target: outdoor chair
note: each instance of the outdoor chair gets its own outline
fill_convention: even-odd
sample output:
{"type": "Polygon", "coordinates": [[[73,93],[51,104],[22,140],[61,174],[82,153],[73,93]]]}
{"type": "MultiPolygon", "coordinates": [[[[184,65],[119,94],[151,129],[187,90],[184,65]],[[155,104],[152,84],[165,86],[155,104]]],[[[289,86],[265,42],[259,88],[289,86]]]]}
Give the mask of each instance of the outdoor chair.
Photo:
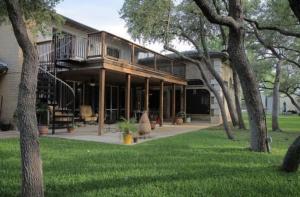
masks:
{"type": "Polygon", "coordinates": [[[85,122],[83,123],[92,122],[96,122],[98,118],[98,114],[94,114],[92,110],[92,107],[89,105],[84,105],[80,106],[80,115],[81,119],[85,122]]]}

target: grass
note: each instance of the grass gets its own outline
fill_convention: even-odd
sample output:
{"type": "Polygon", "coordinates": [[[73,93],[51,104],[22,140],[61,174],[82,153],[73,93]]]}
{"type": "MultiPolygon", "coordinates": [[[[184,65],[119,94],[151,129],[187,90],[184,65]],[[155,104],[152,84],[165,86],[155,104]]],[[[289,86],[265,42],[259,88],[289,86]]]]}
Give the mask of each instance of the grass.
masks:
{"type": "MultiPolygon", "coordinates": [[[[185,196],[297,196],[299,192],[300,182],[299,183],[300,173],[286,174],[278,170],[288,146],[300,133],[300,116],[291,116],[287,118],[282,116],[280,122],[285,132],[270,132],[273,138],[272,154],[251,152],[247,150],[249,137],[249,131],[235,131],[237,141],[228,141],[223,131],[215,128],[152,141],[134,146],[113,145],[90,142],[77,141],[57,139],[44,137],[40,141],[44,172],[45,192],[47,196],[185,196]]],[[[20,185],[20,157],[18,139],[0,140],[0,196],[14,196],[19,195],[20,185]]]]}

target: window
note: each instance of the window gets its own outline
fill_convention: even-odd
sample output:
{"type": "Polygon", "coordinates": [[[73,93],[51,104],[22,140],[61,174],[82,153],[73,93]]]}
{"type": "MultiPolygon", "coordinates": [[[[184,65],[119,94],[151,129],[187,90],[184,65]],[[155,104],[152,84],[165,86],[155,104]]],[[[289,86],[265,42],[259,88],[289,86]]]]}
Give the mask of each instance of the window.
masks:
{"type": "Polygon", "coordinates": [[[203,81],[199,79],[192,79],[188,81],[188,85],[197,85],[201,86],[204,85],[203,81]]]}
{"type": "Polygon", "coordinates": [[[107,55],[112,57],[119,58],[120,58],[120,51],[118,49],[110,47],[107,47],[107,55]]]}

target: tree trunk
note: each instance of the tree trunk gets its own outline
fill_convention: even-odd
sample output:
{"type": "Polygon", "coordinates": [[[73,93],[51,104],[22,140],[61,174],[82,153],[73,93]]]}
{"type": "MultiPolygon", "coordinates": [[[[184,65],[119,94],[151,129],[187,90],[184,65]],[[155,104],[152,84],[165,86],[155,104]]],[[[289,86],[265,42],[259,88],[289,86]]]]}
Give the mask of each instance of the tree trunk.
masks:
{"type": "Polygon", "coordinates": [[[209,66],[206,62],[206,67],[216,80],[220,86],[223,92],[225,98],[227,102],[228,108],[232,122],[233,126],[237,126],[238,124],[238,118],[235,112],[236,112],[234,106],[233,101],[229,93],[229,91],[227,87],[225,85],[223,80],[217,71],[214,69],[212,64],[209,64],[209,66]]]}
{"type": "Polygon", "coordinates": [[[238,117],[239,125],[239,129],[246,129],[242,114],[242,112],[240,102],[240,95],[239,97],[240,93],[239,82],[237,74],[235,70],[233,70],[233,81],[235,98],[236,110],[238,117]]]}
{"type": "Polygon", "coordinates": [[[38,68],[38,56],[35,48],[29,38],[23,16],[23,12],[18,0],[5,0],[7,10],[17,41],[23,52],[23,62],[21,76],[21,81],[19,87],[19,91],[17,109],[18,127],[20,131],[21,164],[22,168],[22,187],[21,196],[27,197],[38,196],[43,196],[43,183],[42,166],[39,148],[37,123],[35,107],[36,107],[36,92],[38,68]]]}
{"type": "Polygon", "coordinates": [[[279,102],[280,96],[279,92],[280,88],[280,84],[281,68],[282,61],[279,61],[276,66],[276,71],[273,90],[273,95],[272,112],[272,131],[281,131],[280,127],[279,126],[279,120],[278,122],[279,114],[279,102]]]}
{"type": "Polygon", "coordinates": [[[293,172],[297,171],[299,166],[300,160],[300,136],[296,138],[296,139],[291,145],[288,149],[288,150],[283,161],[282,168],[283,171],[289,172],[293,172]]]}
{"type": "Polygon", "coordinates": [[[289,98],[292,104],[297,108],[298,112],[300,112],[300,107],[292,96],[293,95],[291,95],[287,93],[285,93],[289,98]]]}
{"type": "MultiPolygon", "coordinates": [[[[229,34],[228,49],[230,60],[238,74],[241,84],[247,108],[251,133],[251,139],[250,146],[253,151],[262,152],[267,152],[267,146],[266,141],[267,133],[266,120],[261,98],[256,79],[254,72],[248,61],[247,56],[245,51],[244,40],[244,34],[243,25],[238,28],[229,27],[229,34]]],[[[242,8],[239,1],[230,0],[229,3],[229,15],[233,17],[239,24],[243,24],[243,17],[242,8]]]]}
{"type": "Polygon", "coordinates": [[[261,99],[254,73],[251,67],[248,62],[245,52],[243,40],[242,35],[238,34],[234,31],[230,29],[229,40],[229,45],[228,49],[230,56],[231,61],[237,72],[241,81],[241,85],[242,87],[247,109],[249,119],[251,134],[251,149],[254,151],[260,151],[264,152],[267,151],[266,140],[266,131],[265,116],[261,99]]]}
{"type": "Polygon", "coordinates": [[[201,74],[201,76],[205,84],[208,88],[214,95],[215,96],[220,108],[221,114],[223,121],[223,126],[225,131],[228,138],[229,139],[234,139],[234,137],[232,133],[231,132],[230,127],[229,127],[227,118],[225,108],[223,101],[218,93],[214,87],[212,87],[205,74],[204,73],[202,68],[201,65],[196,64],[201,74]]]}
{"type": "Polygon", "coordinates": [[[298,18],[298,19],[300,23],[300,0],[289,0],[290,7],[297,18],[298,18]]]}

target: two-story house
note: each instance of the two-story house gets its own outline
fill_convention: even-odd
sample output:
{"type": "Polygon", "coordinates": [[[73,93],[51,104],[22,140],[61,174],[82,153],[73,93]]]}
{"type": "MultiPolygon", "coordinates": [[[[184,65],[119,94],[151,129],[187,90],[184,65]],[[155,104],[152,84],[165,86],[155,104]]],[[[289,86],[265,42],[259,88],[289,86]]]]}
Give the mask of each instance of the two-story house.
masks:
{"type": "MultiPolygon", "coordinates": [[[[185,112],[195,120],[204,120],[218,123],[222,121],[218,106],[213,96],[203,83],[196,66],[173,55],[163,55],[115,35],[89,27],[66,17],[62,28],[51,27],[46,35],[38,35],[34,37],[40,60],[37,97],[39,103],[44,103],[48,105],[51,113],[49,120],[53,128],[67,122],[81,121],[82,106],[89,106],[93,114],[97,114],[100,135],[103,131],[104,124],[114,123],[122,117],[128,118],[133,117],[138,117],[142,111],[148,111],[152,118],[158,119],[162,124],[164,120],[174,121],[177,113],[181,111],[185,112]]],[[[19,83],[22,64],[22,54],[15,38],[10,24],[5,24],[0,27],[0,61],[7,65],[8,71],[0,77],[0,85],[1,107],[0,121],[6,123],[13,122],[14,113],[16,109],[19,83]]],[[[232,72],[230,66],[224,62],[228,59],[224,53],[210,53],[214,62],[214,66],[224,79],[232,91],[232,72]]],[[[212,84],[222,93],[215,80],[210,77],[212,84]]]]}

